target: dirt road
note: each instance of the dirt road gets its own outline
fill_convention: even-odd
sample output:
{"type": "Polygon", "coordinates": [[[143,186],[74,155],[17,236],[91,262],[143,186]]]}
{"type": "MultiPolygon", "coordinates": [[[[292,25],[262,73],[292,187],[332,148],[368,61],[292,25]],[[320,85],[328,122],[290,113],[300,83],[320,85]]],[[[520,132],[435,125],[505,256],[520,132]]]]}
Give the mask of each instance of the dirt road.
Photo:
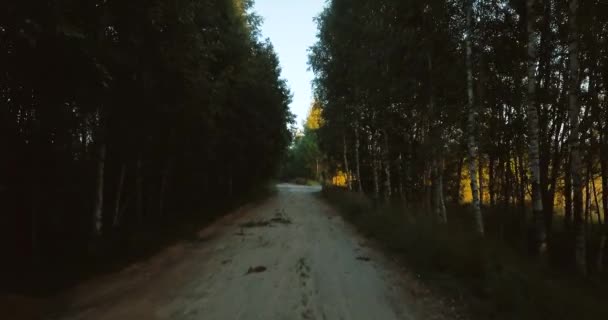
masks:
{"type": "Polygon", "coordinates": [[[200,239],[192,242],[176,244],[148,261],[133,266],[119,273],[82,286],[65,299],[70,311],[54,319],[219,319],[258,319],[262,320],[283,319],[364,319],[368,320],[417,319],[414,315],[415,308],[403,287],[403,282],[395,267],[378,253],[374,252],[318,195],[319,188],[279,184],[279,193],[259,206],[242,210],[225,218],[199,234],[200,239]]]}

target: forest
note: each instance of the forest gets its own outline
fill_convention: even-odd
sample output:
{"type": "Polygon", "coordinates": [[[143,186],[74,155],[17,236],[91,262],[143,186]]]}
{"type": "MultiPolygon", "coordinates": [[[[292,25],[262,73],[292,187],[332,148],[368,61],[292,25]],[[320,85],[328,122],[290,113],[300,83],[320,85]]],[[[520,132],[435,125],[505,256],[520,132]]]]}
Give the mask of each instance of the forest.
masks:
{"type": "Polygon", "coordinates": [[[210,0],[202,1],[138,0],[62,1],[4,0],[0,14],[0,199],[2,265],[3,270],[2,284],[20,279],[18,275],[42,269],[55,279],[59,273],[82,272],[81,263],[91,257],[108,257],[127,250],[142,251],[142,243],[164,232],[179,221],[193,222],[207,219],[237,204],[274,176],[291,138],[288,126],[294,119],[288,108],[292,96],[281,74],[278,59],[269,40],[262,39],[259,29],[261,19],[251,11],[252,0],[210,0]]]}
{"type": "MultiPolygon", "coordinates": [[[[314,90],[324,124],[315,132],[328,176],[343,174],[348,178],[342,188],[371,199],[375,206],[389,206],[417,217],[423,215],[431,219],[433,237],[451,237],[444,225],[464,224],[466,232],[475,235],[470,243],[484,245],[491,242],[514,249],[517,255],[572,275],[584,277],[597,284],[603,277],[607,262],[608,206],[608,3],[596,0],[498,0],[494,1],[392,0],[332,0],[318,17],[318,41],[310,50],[310,66],[315,73],[314,90]]],[[[573,291],[566,305],[577,304],[573,291]]],[[[379,214],[368,219],[373,224],[383,216],[379,214]]],[[[401,229],[399,237],[412,230],[401,229]]],[[[476,246],[461,250],[476,251],[476,246]]]]}
{"type": "MultiPolygon", "coordinates": [[[[302,184],[323,183],[322,196],[361,232],[350,233],[317,198],[318,187],[286,186],[241,224],[235,223],[222,239],[240,244],[231,257],[202,262],[203,255],[191,254],[189,260],[213,264],[230,288],[269,289],[267,280],[295,279],[294,284],[334,279],[341,298],[366,297],[346,291],[357,286],[341,269],[359,270],[360,280],[381,271],[365,266],[377,256],[351,256],[350,249],[362,252],[369,236],[400,255],[416,280],[425,281],[453,300],[447,306],[469,307],[478,319],[605,319],[608,315],[605,303],[608,276],[608,1],[596,0],[329,0],[317,18],[317,40],[308,52],[314,100],[302,130],[296,129],[289,106],[293,100],[272,43],[261,35],[262,18],[253,12],[254,0],[4,0],[0,18],[0,289],[33,291],[62,289],[106,270],[116,270],[198,230],[200,226],[250,200],[276,178],[302,184]],[[257,261],[259,256],[268,258],[271,241],[262,237],[280,233],[275,248],[286,276],[257,261]],[[302,251],[298,257],[284,254],[292,240],[302,251]],[[342,257],[333,261],[311,261],[320,257],[342,257]],[[336,273],[319,279],[320,269],[336,273]]],[[[206,274],[193,273],[188,280],[205,288],[206,274]]],[[[197,238],[190,243],[204,253],[205,241],[197,238]]],[[[253,291],[257,299],[278,292],[253,291]]],[[[375,300],[377,287],[362,287],[375,300]]],[[[170,260],[163,268],[180,271],[170,260]]],[[[318,304],[341,303],[329,299],[318,304]]],[[[305,308],[302,317],[314,314],[305,308]]]]}

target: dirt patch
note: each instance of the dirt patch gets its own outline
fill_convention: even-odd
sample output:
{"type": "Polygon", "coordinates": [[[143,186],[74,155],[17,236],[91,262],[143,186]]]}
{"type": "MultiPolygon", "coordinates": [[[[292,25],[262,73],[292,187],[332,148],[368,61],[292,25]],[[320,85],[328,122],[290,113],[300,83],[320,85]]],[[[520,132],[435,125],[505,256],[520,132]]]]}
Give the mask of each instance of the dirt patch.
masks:
{"type": "Polygon", "coordinates": [[[308,278],[310,273],[310,268],[305,258],[304,259],[303,257],[298,260],[297,265],[298,274],[299,274],[301,278],[308,278]]]}
{"type": "Polygon", "coordinates": [[[241,224],[240,226],[243,228],[247,228],[264,227],[270,226],[270,221],[265,220],[262,220],[258,221],[249,221],[241,224]]]}
{"type": "MultiPolygon", "coordinates": [[[[272,218],[267,220],[255,220],[249,221],[239,225],[243,228],[269,227],[275,226],[273,225],[277,224],[286,225],[292,224],[292,220],[285,214],[284,208],[279,210],[277,210],[272,218]]],[[[241,232],[236,235],[244,235],[244,234],[241,228],[241,232]]]]}
{"type": "Polygon", "coordinates": [[[246,275],[256,273],[261,273],[266,271],[268,269],[264,266],[257,266],[255,267],[251,267],[247,270],[246,275]]]}
{"type": "Polygon", "coordinates": [[[285,218],[279,217],[275,217],[277,218],[273,218],[270,220],[272,223],[287,224],[291,224],[291,220],[285,218]]]}

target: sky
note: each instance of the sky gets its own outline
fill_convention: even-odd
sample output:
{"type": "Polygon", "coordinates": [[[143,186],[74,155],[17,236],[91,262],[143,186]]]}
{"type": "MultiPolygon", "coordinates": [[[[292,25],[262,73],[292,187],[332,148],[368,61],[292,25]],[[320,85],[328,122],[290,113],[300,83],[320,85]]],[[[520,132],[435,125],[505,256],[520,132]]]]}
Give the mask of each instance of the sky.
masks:
{"type": "Polygon", "coordinates": [[[313,78],[313,72],[308,70],[308,48],[315,44],[317,31],[316,24],[313,20],[322,10],[325,5],[325,0],[256,0],[254,10],[264,20],[261,29],[264,38],[270,38],[275,50],[278,54],[282,69],[282,77],[287,80],[293,95],[293,100],[290,106],[291,110],[296,116],[296,125],[301,126],[306,117],[312,102],[312,93],[311,82],[313,78]]]}

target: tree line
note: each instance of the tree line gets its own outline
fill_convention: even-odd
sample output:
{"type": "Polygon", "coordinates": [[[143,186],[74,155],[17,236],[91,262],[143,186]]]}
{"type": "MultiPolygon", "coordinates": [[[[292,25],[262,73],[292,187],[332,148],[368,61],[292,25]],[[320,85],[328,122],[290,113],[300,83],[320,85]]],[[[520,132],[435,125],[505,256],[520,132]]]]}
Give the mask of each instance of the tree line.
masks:
{"type": "Polygon", "coordinates": [[[567,261],[582,274],[601,270],[605,261],[608,209],[608,102],[606,98],[608,78],[608,5],[602,1],[552,0],[466,0],[462,1],[332,0],[318,17],[318,41],[310,50],[310,64],[315,74],[315,96],[321,106],[324,123],[317,133],[330,172],[347,171],[349,189],[369,195],[378,201],[397,202],[416,207],[432,214],[438,223],[447,223],[451,220],[446,208],[465,199],[470,201],[473,230],[481,237],[497,230],[485,224],[494,219],[499,210],[510,210],[509,219],[528,244],[532,253],[543,256],[556,250],[566,251],[567,261]]]}
{"type": "Polygon", "coordinates": [[[252,12],[252,0],[211,0],[59,1],[9,0],[4,2],[0,15],[0,166],[0,212],[6,265],[23,266],[42,259],[53,260],[85,254],[90,246],[109,235],[128,235],[139,230],[161,227],[189,213],[208,214],[216,208],[232,204],[275,174],[291,136],[287,127],[293,118],[288,109],[291,97],[285,81],[281,79],[278,59],[269,40],[261,39],[259,29],[261,19],[252,12]]]}
{"type": "Polygon", "coordinates": [[[324,170],[323,156],[318,143],[317,131],[322,124],[322,108],[318,102],[314,102],[311,107],[306,119],[303,123],[302,131],[297,128],[292,128],[293,142],[289,148],[286,156],[283,160],[279,173],[279,178],[284,181],[299,183],[315,183],[321,181],[324,170]]]}

